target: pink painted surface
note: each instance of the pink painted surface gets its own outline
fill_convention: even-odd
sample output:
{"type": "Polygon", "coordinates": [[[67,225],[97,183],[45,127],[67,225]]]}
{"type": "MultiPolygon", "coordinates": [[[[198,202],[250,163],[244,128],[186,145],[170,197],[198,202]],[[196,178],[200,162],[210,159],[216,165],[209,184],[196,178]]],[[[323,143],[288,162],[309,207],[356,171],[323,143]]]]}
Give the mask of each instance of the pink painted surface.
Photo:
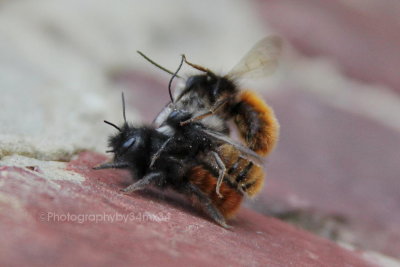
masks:
{"type": "Polygon", "coordinates": [[[2,166],[0,171],[2,203],[1,201],[0,229],[2,236],[0,243],[0,262],[2,266],[20,266],[29,264],[33,266],[72,265],[119,265],[123,266],[140,265],[152,266],[156,265],[171,266],[181,265],[202,266],[245,266],[323,266],[329,262],[329,266],[372,266],[365,262],[356,254],[347,251],[328,241],[324,240],[272,218],[266,217],[249,210],[243,209],[232,223],[234,230],[228,231],[212,223],[203,213],[168,194],[159,195],[153,191],[130,195],[123,195],[118,191],[129,183],[130,177],[120,171],[93,171],[91,167],[106,159],[101,155],[85,152],[68,164],[68,170],[82,174],[87,178],[82,184],[63,181],[50,181],[41,177],[40,172],[33,172],[23,168],[2,166]],[[130,220],[117,222],[104,221],[104,215],[131,215],[130,220]],[[97,223],[89,217],[79,222],[78,216],[82,214],[102,216],[97,223]],[[68,214],[70,219],[59,217],[68,214]],[[160,221],[154,221],[155,215],[160,221]]]}
{"type": "Polygon", "coordinates": [[[325,214],[343,217],[355,238],[355,244],[361,248],[380,251],[398,257],[400,250],[400,233],[397,228],[400,223],[400,186],[398,162],[400,162],[400,134],[393,130],[385,127],[381,124],[359,115],[329,107],[312,95],[292,90],[274,96],[269,99],[275,108],[281,122],[281,139],[276,151],[270,157],[266,166],[267,172],[266,186],[258,201],[250,203],[258,210],[267,213],[275,206],[289,210],[293,209],[315,211],[325,214]]]}

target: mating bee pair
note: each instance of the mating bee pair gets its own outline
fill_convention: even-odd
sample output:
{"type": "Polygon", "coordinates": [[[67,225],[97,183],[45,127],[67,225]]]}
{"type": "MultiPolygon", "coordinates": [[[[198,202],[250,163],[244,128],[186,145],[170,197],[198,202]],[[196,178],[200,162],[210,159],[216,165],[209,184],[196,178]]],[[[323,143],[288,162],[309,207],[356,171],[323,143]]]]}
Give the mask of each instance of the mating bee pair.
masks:
{"type": "Polygon", "coordinates": [[[127,193],[142,189],[149,185],[155,185],[161,188],[170,187],[189,196],[196,197],[210,216],[223,227],[228,227],[225,220],[233,216],[239,208],[244,196],[253,196],[261,190],[264,179],[264,173],[260,163],[262,157],[270,153],[275,146],[279,133],[279,125],[271,108],[254,92],[240,89],[234,82],[242,76],[266,75],[276,68],[281,48],[281,40],[274,36],[265,38],[256,44],[231,72],[224,76],[218,76],[208,69],[190,62],[183,56],[178,70],[173,73],[161,67],[142,54],[147,60],[173,75],[168,86],[171,101],[158,115],[152,125],[136,127],[127,123],[125,113],[125,103],[123,97],[123,110],[124,124],[120,127],[105,120],[119,132],[109,138],[110,152],[114,153],[114,161],[99,165],[94,169],[119,168],[128,169],[137,181],[123,190],[127,193]],[[171,84],[184,62],[203,73],[188,78],[183,86],[171,91],[171,84]],[[243,142],[238,143],[230,138],[229,121],[233,121],[243,142]]]}

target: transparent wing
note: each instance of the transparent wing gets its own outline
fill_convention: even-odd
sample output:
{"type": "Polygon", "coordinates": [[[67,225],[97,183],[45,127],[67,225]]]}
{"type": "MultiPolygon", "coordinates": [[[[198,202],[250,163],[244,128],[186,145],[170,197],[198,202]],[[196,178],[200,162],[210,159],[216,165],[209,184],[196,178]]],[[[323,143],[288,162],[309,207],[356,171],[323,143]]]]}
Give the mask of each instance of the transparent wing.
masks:
{"type": "Polygon", "coordinates": [[[240,61],[228,74],[229,77],[234,78],[239,78],[243,77],[247,78],[262,77],[272,74],[277,68],[282,48],[282,39],[277,36],[268,36],[258,42],[240,61]]]}

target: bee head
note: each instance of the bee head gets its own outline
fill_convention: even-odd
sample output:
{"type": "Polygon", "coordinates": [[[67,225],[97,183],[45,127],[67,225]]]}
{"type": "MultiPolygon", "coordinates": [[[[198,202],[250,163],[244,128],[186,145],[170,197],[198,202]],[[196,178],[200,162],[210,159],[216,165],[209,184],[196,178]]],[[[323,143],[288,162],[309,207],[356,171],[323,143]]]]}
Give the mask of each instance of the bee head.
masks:
{"type": "MultiPolygon", "coordinates": [[[[144,144],[144,132],[139,128],[134,127],[125,123],[120,129],[118,126],[119,132],[114,135],[110,136],[108,143],[108,146],[112,149],[106,152],[114,153],[116,159],[122,158],[128,155],[136,154],[144,144]]],[[[109,122],[105,122],[109,124],[109,122]]]]}
{"type": "Polygon", "coordinates": [[[122,94],[123,115],[124,121],[123,125],[120,127],[108,121],[104,120],[105,123],[113,127],[119,131],[115,134],[109,137],[108,144],[110,150],[106,151],[108,153],[114,153],[114,161],[96,166],[95,169],[116,168],[123,168],[128,167],[132,158],[138,158],[143,153],[143,149],[146,145],[145,143],[147,139],[146,136],[146,129],[143,127],[135,127],[127,123],[126,119],[125,110],[125,106],[124,95],[122,94]]]}
{"type": "Polygon", "coordinates": [[[234,85],[232,81],[225,77],[218,76],[211,72],[206,73],[201,75],[197,75],[189,77],[187,81],[185,86],[186,90],[195,90],[203,97],[207,97],[211,103],[215,103],[222,95],[231,94],[236,90],[234,85]]]}
{"type": "Polygon", "coordinates": [[[105,152],[109,153],[113,153],[114,157],[112,161],[101,164],[94,167],[94,169],[125,168],[136,169],[138,162],[146,161],[148,157],[148,149],[145,148],[148,146],[149,139],[148,135],[149,129],[145,127],[135,127],[126,123],[119,127],[112,123],[107,121],[104,122],[112,126],[118,130],[118,133],[110,136],[108,140],[108,145],[111,149],[105,152]]]}

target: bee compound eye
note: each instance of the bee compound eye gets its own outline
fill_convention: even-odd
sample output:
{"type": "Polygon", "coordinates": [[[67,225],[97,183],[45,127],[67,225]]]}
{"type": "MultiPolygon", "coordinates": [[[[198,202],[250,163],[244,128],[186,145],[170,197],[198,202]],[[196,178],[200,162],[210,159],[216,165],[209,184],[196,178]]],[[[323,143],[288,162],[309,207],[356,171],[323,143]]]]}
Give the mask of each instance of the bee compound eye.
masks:
{"type": "Polygon", "coordinates": [[[170,113],[169,117],[173,119],[175,118],[179,115],[179,111],[175,110],[174,110],[170,113]]]}
{"type": "Polygon", "coordinates": [[[195,84],[196,80],[196,77],[194,76],[192,76],[188,78],[186,82],[186,88],[190,88],[191,87],[195,84]]]}
{"type": "Polygon", "coordinates": [[[127,149],[133,145],[135,143],[136,139],[137,138],[133,137],[131,138],[130,138],[126,141],[123,143],[122,147],[126,149],[127,149]]]}
{"type": "Polygon", "coordinates": [[[171,112],[168,118],[169,124],[170,122],[173,126],[174,125],[181,122],[191,118],[191,114],[188,112],[184,110],[175,110],[171,112]]]}
{"type": "Polygon", "coordinates": [[[185,88],[188,89],[194,87],[194,86],[202,84],[207,81],[208,78],[206,77],[209,75],[196,75],[189,77],[186,81],[185,88]]]}

